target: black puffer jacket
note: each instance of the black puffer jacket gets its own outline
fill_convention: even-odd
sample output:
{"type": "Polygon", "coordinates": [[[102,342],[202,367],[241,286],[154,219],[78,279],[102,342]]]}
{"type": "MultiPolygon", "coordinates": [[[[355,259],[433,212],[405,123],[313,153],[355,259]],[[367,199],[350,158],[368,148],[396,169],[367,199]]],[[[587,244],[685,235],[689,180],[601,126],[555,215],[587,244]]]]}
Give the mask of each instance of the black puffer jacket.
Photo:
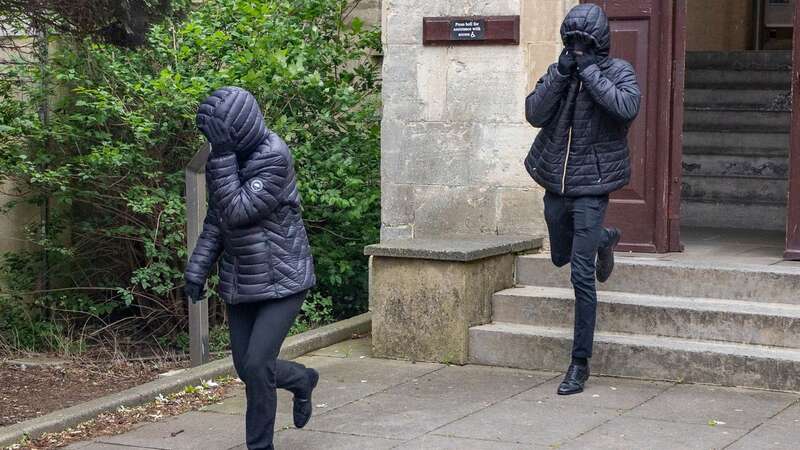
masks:
{"type": "Polygon", "coordinates": [[[201,103],[198,113],[198,123],[213,120],[221,121],[231,130],[235,145],[235,152],[220,155],[213,152],[206,163],[206,172],[209,206],[203,229],[185,272],[186,281],[203,285],[211,268],[219,258],[220,294],[223,300],[232,304],[254,302],[282,298],[308,289],[315,284],[313,261],[301,213],[300,197],[297,189],[293,158],[285,142],[266,128],[262,114],[255,100],[249,92],[238,88],[221,88],[201,103]]]}
{"type": "Polygon", "coordinates": [[[551,65],[546,73],[538,82],[535,89],[526,99],[526,118],[532,125],[541,129],[533,144],[525,161],[526,168],[535,181],[549,191],[566,196],[602,195],[623,188],[630,180],[630,164],[627,137],[629,126],[639,111],[640,93],[633,67],[626,61],[609,57],[610,37],[608,20],[601,8],[592,4],[583,4],[571,9],[561,27],[561,36],[566,46],[569,36],[577,34],[587,36],[595,43],[598,60],[575,75],[564,77],[557,71],[557,64],[551,65]]]}

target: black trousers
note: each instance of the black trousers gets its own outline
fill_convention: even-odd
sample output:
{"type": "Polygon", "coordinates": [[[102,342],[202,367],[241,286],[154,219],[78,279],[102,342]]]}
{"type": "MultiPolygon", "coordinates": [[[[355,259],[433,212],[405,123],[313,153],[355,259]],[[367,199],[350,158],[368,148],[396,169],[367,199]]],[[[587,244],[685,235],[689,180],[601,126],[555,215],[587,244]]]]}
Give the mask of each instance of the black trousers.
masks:
{"type": "Polygon", "coordinates": [[[307,292],[302,292],[282,299],[246,304],[228,305],[231,345],[234,364],[237,373],[246,386],[246,440],[248,449],[252,450],[273,449],[273,438],[277,400],[276,388],[286,389],[294,393],[306,385],[308,378],[305,366],[294,362],[277,359],[282,344],[302,306],[307,292]]]}
{"type": "Polygon", "coordinates": [[[608,203],[608,196],[565,197],[548,191],[544,197],[545,218],[548,228],[550,240],[552,261],[558,268],[571,262],[571,280],[575,294],[574,334],[572,356],[578,358],[591,358],[596,317],[597,297],[595,279],[597,249],[609,245],[609,232],[602,226],[608,203]]]}

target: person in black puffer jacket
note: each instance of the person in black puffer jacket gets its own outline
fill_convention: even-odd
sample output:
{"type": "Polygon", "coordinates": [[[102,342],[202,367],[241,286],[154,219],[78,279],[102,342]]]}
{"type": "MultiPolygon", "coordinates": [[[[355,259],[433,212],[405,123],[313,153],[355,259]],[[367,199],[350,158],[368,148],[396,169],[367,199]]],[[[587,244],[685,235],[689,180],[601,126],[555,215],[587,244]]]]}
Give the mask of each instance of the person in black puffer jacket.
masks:
{"type": "Polygon", "coordinates": [[[571,280],[575,291],[576,307],[572,362],[557,392],[563,395],[580,393],[589,375],[588,361],[592,354],[597,302],[595,279],[605,283],[614,267],[614,248],[622,236],[617,228],[604,228],[603,223],[610,193],[627,185],[630,179],[630,164],[627,136],[630,125],[638,114],[641,96],[634,69],[627,61],[610,57],[610,33],[608,19],[601,8],[592,4],[582,4],[572,8],[561,25],[561,37],[565,46],[557,63],[551,65],[526,100],[526,116],[529,123],[540,130],[525,160],[525,167],[534,180],[547,190],[544,199],[545,218],[549,231],[552,261],[559,267],[571,262],[571,280]]]}
{"type": "Polygon", "coordinates": [[[225,87],[216,91],[202,102],[197,113],[197,125],[212,146],[206,166],[206,177],[209,197],[207,214],[202,231],[185,271],[186,295],[196,303],[204,298],[203,286],[213,266],[219,262],[220,296],[227,304],[232,352],[236,371],[247,387],[246,436],[248,449],[271,449],[276,409],[276,388],[286,389],[294,393],[294,422],[299,429],[309,421],[312,410],[311,394],[318,381],[318,373],[299,364],[277,359],[281,345],[301,308],[307,292],[315,284],[314,265],[302,217],[293,159],[285,142],[267,128],[256,100],[249,92],[237,87],[225,87]]]}

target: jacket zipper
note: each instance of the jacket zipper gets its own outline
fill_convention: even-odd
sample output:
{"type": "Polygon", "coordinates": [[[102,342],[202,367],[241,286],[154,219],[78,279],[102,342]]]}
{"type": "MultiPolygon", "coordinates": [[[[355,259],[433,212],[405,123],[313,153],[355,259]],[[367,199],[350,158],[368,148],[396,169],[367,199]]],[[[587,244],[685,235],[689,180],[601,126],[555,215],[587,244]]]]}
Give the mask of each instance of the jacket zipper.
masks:
{"type": "Polygon", "coordinates": [[[565,184],[567,172],[568,160],[570,155],[572,136],[573,129],[572,124],[569,129],[568,142],[567,146],[567,150],[564,163],[564,167],[562,177],[562,186],[561,193],[564,194],[565,192],[565,184]]]}
{"type": "Polygon", "coordinates": [[[598,173],[598,177],[599,177],[597,181],[598,183],[602,182],[603,176],[602,171],[597,153],[596,149],[593,148],[593,153],[595,161],[596,167],[598,173]]]}
{"type": "MultiPolygon", "coordinates": [[[[564,167],[562,177],[562,188],[561,193],[565,195],[566,185],[566,181],[568,162],[571,150],[572,135],[573,133],[574,115],[575,111],[573,111],[573,116],[572,121],[570,125],[568,137],[567,150],[564,163],[564,167]]],[[[580,94],[581,86],[581,82],[579,79],[577,87],[578,95],[580,94]]],[[[576,106],[577,104],[577,95],[575,98],[576,106]]]]}
{"type": "Polygon", "coordinates": [[[238,289],[239,281],[238,283],[239,271],[239,258],[238,256],[234,256],[234,264],[233,289],[233,293],[234,303],[237,296],[238,298],[238,289]]]}

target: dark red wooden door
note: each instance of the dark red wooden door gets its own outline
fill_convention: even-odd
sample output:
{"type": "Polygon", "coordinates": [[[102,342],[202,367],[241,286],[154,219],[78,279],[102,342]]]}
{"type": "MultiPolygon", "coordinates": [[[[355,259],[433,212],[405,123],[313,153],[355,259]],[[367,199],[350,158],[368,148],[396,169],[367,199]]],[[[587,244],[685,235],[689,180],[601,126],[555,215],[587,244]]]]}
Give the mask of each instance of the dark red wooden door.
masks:
{"type": "Polygon", "coordinates": [[[792,119],[791,124],[789,190],[787,210],[786,247],[785,258],[791,260],[800,260],[800,28],[800,2],[795,2],[795,9],[793,45],[792,90],[792,119]]]}
{"type": "Polygon", "coordinates": [[[673,96],[674,67],[673,10],[675,6],[672,0],[584,0],[583,3],[593,3],[603,7],[610,20],[612,35],[612,56],[625,59],[634,66],[642,93],[642,103],[639,115],[631,127],[629,137],[631,164],[631,181],[628,186],[612,195],[606,223],[623,229],[623,238],[620,249],[641,252],[663,252],[679,249],[679,238],[674,235],[678,230],[679,211],[673,214],[674,226],[670,226],[670,193],[680,187],[680,171],[676,174],[677,179],[670,179],[672,156],[677,150],[678,166],[680,168],[680,146],[673,145],[673,140],[682,138],[680,132],[672,134],[673,110],[677,105],[682,109],[681,95],[676,106],[673,96]]]}

